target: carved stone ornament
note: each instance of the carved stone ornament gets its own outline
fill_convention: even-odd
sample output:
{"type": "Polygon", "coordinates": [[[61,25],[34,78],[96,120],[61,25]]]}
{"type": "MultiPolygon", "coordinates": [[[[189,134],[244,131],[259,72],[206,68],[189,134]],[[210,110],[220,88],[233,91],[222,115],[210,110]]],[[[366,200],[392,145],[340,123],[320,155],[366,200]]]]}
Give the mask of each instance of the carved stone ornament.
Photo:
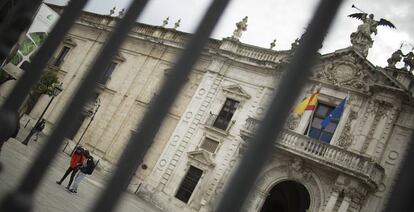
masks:
{"type": "Polygon", "coordinates": [[[288,171],[289,175],[293,178],[301,180],[309,180],[312,176],[311,171],[307,168],[304,167],[304,163],[302,159],[298,158],[293,158],[290,162],[289,160],[288,171]]]}
{"type": "Polygon", "coordinates": [[[300,117],[298,115],[294,114],[290,114],[289,118],[288,116],[287,124],[287,128],[293,131],[294,130],[296,129],[300,121],[300,117]]]}
{"type": "Polygon", "coordinates": [[[342,132],[342,133],[338,139],[338,145],[346,149],[351,145],[353,139],[353,135],[351,135],[351,125],[352,121],[356,119],[356,112],[352,111],[351,111],[348,117],[348,119],[346,123],[342,132]]]}
{"type": "Polygon", "coordinates": [[[365,92],[369,91],[369,85],[372,80],[370,79],[368,75],[361,70],[362,69],[353,64],[356,62],[342,61],[338,61],[340,62],[335,62],[330,64],[324,69],[316,73],[315,77],[328,82],[336,86],[341,87],[347,87],[365,92]]]}
{"type": "Polygon", "coordinates": [[[344,191],[345,195],[351,198],[352,201],[359,205],[360,204],[361,204],[365,197],[367,192],[365,191],[367,190],[361,187],[356,188],[352,186],[353,187],[346,188],[344,191]]]}

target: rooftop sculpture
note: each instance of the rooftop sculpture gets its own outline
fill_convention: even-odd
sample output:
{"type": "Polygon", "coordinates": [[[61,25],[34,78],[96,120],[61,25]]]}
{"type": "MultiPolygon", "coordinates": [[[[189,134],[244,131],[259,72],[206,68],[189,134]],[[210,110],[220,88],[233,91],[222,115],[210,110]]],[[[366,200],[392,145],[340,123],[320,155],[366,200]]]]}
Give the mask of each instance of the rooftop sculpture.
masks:
{"type": "Polygon", "coordinates": [[[276,45],[276,39],[274,39],[270,44],[270,49],[273,49],[276,45]]]}
{"type": "Polygon", "coordinates": [[[116,7],[114,6],[110,11],[109,16],[111,16],[115,13],[116,7]]]}
{"type": "Polygon", "coordinates": [[[181,20],[182,19],[178,19],[178,20],[174,25],[174,29],[176,29],[180,26],[181,20]]]}
{"type": "Polygon", "coordinates": [[[168,25],[169,21],[169,17],[168,17],[164,20],[163,21],[162,27],[166,27],[168,25]]]}
{"type": "Polygon", "coordinates": [[[237,27],[234,31],[232,37],[234,39],[239,40],[241,38],[242,34],[242,32],[247,30],[247,26],[248,16],[246,16],[243,20],[237,23],[236,22],[236,27],[237,27]]]}
{"type": "Polygon", "coordinates": [[[357,31],[352,33],[350,37],[351,39],[352,46],[366,57],[368,54],[368,50],[373,46],[373,40],[371,36],[374,33],[376,36],[378,26],[387,26],[391,28],[397,28],[391,22],[385,19],[381,18],[379,21],[374,19],[374,14],[368,14],[353,5],[351,6],[363,13],[355,13],[348,15],[348,17],[355,18],[361,20],[363,23],[358,26],[357,31]]]}

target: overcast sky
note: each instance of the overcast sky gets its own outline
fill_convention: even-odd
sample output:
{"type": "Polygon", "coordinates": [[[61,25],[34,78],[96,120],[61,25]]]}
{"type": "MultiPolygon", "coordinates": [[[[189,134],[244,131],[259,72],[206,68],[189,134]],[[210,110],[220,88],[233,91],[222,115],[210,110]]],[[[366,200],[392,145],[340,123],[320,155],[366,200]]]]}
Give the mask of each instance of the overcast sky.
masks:
{"type": "MultiPolygon", "coordinates": [[[[231,36],[236,22],[240,21],[243,17],[248,16],[248,29],[242,34],[241,42],[268,48],[273,39],[277,39],[275,49],[282,50],[289,49],[292,42],[301,35],[310,19],[319,0],[233,0],[226,10],[214,32],[212,37],[218,39],[231,36]]],[[[369,53],[368,58],[374,65],[387,66],[386,61],[394,51],[400,47],[401,42],[404,42],[403,53],[408,53],[414,46],[414,23],[414,0],[400,0],[396,1],[388,0],[363,1],[359,0],[345,0],[325,41],[321,52],[326,53],[350,46],[350,34],[356,30],[361,21],[347,17],[350,13],[360,12],[350,6],[354,4],[365,12],[374,14],[376,20],[384,18],[392,22],[398,29],[392,29],[382,26],[378,26],[378,33],[374,38],[374,44],[369,53]]],[[[144,23],[154,25],[161,25],[163,20],[169,15],[170,21],[168,27],[173,27],[176,21],[181,18],[181,25],[178,30],[192,33],[212,0],[150,0],[144,12],[138,21],[144,23]]],[[[127,7],[131,0],[90,0],[85,10],[101,14],[109,14],[109,10],[115,5],[117,9],[116,15],[120,9],[127,7]]],[[[64,5],[66,0],[46,0],[46,2],[64,5]]]]}

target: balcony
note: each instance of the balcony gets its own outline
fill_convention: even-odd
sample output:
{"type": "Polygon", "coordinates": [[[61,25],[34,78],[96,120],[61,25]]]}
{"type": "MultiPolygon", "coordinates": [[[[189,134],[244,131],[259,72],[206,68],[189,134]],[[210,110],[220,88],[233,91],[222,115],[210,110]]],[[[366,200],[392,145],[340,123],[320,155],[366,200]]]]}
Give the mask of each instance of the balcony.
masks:
{"type": "Polygon", "coordinates": [[[205,126],[205,128],[215,133],[223,136],[227,136],[231,128],[234,124],[234,120],[228,121],[228,122],[221,120],[219,122],[218,117],[218,115],[214,114],[213,114],[210,112],[209,116],[206,121],[205,126]]]}
{"type": "MultiPolygon", "coordinates": [[[[378,164],[368,157],[351,152],[342,148],[319,141],[297,133],[290,130],[284,129],[274,145],[275,147],[299,156],[306,160],[312,161],[318,164],[355,177],[361,180],[372,188],[377,188],[384,174],[384,169],[378,164]]],[[[259,121],[252,118],[248,118],[245,125],[241,130],[241,135],[244,140],[252,137],[258,126],[259,121]]]]}

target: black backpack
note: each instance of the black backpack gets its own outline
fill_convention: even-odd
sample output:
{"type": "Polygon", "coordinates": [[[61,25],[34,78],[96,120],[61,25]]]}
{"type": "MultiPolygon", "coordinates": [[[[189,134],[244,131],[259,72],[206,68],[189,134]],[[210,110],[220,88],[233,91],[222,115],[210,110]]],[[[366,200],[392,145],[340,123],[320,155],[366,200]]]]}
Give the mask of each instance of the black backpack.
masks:
{"type": "Polygon", "coordinates": [[[93,172],[96,166],[96,165],[93,160],[94,159],[89,158],[88,160],[87,158],[86,166],[81,168],[81,171],[86,174],[91,175],[93,172]]]}

